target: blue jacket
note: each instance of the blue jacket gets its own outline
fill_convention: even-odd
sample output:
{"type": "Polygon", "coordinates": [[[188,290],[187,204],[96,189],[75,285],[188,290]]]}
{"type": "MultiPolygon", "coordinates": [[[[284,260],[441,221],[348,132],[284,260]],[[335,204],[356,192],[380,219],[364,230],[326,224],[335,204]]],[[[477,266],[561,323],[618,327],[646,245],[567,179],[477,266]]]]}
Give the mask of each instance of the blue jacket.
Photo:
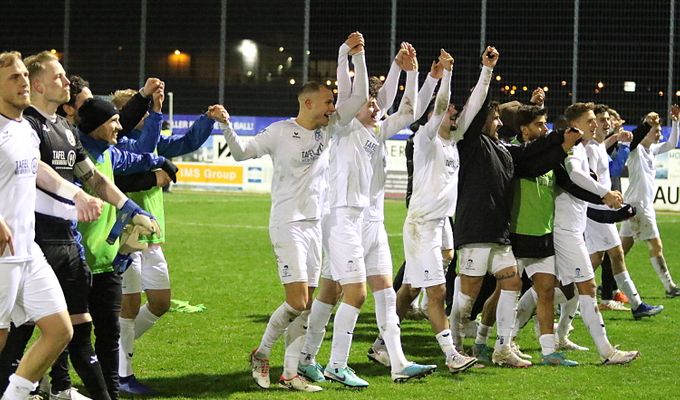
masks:
{"type": "Polygon", "coordinates": [[[100,163],[104,160],[103,154],[106,150],[110,150],[112,164],[114,173],[120,175],[127,175],[135,173],[148,171],[154,169],[160,168],[165,161],[165,157],[156,155],[148,152],[139,154],[119,149],[103,141],[95,139],[79,131],[79,135],[83,146],[90,156],[100,163]]]}
{"type": "Polygon", "coordinates": [[[148,153],[156,150],[159,155],[169,158],[178,156],[190,153],[199,149],[212,133],[214,121],[204,114],[199,117],[184,134],[174,134],[168,137],[160,135],[160,119],[162,115],[158,113],[150,112],[141,131],[137,130],[130,132],[129,137],[121,138],[116,146],[120,149],[135,153],[148,153]]]}
{"type": "Polygon", "coordinates": [[[621,144],[617,147],[616,154],[613,159],[610,156],[609,167],[610,175],[613,177],[620,177],[625,167],[625,164],[630,153],[630,146],[621,144]]]}

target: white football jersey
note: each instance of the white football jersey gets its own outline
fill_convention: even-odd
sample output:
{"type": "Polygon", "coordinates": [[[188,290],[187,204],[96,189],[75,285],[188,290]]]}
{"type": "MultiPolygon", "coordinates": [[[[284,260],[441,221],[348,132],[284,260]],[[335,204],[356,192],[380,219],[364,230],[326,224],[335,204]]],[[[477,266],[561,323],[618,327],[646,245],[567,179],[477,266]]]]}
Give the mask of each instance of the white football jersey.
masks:
{"type": "MultiPolygon", "coordinates": [[[[609,167],[609,162],[610,158],[608,154],[604,143],[599,143],[594,140],[590,140],[584,147],[587,154],[589,169],[594,172],[597,177],[597,181],[608,190],[611,190],[612,185],[609,167]]],[[[591,204],[590,207],[606,210],[610,208],[605,205],[595,204],[591,204]]]]}
{"type": "Polygon", "coordinates": [[[0,115],[0,199],[0,215],[11,230],[14,255],[10,255],[8,247],[0,257],[0,262],[4,263],[29,261],[32,257],[31,250],[35,236],[35,229],[36,178],[40,157],[38,136],[26,120],[16,121],[0,115]]]}
{"type": "MultiPolygon", "coordinates": [[[[554,225],[564,230],[581,233],[585,233],[588,203],[575,197],[558,187],[555,203],[555,218],[554,225]]],[[[571,149],[565,163],[569,176],[576,185],[593,193],[603,196],[610,190],[592,179],[589,174],[589,166],[585,148],[580,142],[571,149]]]]}

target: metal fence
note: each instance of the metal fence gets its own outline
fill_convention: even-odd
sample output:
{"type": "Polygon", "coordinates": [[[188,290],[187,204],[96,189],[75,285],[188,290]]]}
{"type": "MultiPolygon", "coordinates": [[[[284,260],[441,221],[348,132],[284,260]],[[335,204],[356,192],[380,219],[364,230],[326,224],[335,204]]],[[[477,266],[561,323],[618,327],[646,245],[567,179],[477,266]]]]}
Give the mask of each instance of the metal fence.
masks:
{"type": "Polygon", "coordinates": [[[676,0],[635,1],[631,0],[555,0],[551,1],[465,0],[406,0],[342,1],[301,0],[293,2],[226,0],[193,1],[167,0],[121,0],[114,2],[95,2],[87,0],[40,1],[34,0],[5,0],[1,21],[0,50],[18,50],[27,55],[50,48],[59,54],[69,73],[86,77],[96,93],[107,93],[120,88],[140,86],[148,75],[165,79],[168,91],[174,92],[175,108],[178,113],[198,113],[214,102],[224,103],[232,113],[242,115],[291,115],[296,111],[295,86],[309,78],[334,84],[336,50],[350,31],[358,30],[364,33],[369,74],[384,75],[401,40],[412,42],[417,49],[421,67],[421,80],[442,46],[454,54],[453,100],[463,102],[477,78],[479,54],[486,44],[493,44],[502,52],[491,94],[495,99],[527,101],[534,87],[547,88],[547,107],[556,115],[574,100],[604,102],[619,110],[629,122],[637,121],[641,115],[653,109],[666,116],[671,104],[680,100],[677,20],[680,15],[676,0]]]}

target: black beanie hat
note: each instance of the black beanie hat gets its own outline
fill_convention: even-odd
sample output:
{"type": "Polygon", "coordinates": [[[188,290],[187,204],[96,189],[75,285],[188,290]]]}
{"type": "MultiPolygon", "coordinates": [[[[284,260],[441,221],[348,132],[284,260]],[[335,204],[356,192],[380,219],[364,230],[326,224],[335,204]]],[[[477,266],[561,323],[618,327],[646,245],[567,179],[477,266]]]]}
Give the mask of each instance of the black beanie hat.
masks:
{"type": "Polygon", "coordinates": [[[86,134],[88,134],[96,129],[115,115],[119,114],[118,110],[112,102],[101,98],[94,97],[85,101],[78,111],[78,113],[80,120],[79,129],[86,134]]]}

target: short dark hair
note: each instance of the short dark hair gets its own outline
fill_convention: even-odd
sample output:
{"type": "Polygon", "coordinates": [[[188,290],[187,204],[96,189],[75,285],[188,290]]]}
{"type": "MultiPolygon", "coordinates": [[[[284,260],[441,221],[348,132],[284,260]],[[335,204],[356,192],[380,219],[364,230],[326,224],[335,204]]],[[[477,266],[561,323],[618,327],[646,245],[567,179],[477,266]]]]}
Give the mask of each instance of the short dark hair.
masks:
{"type": "Polygon", "coordinates": [[[533,105],[521,105],[517,111],[516,118],[517,127],[526,126],[530,124],[537,118],[547,115],[547,110],[543,108],[533,105]]]}
{"type": "Polygon", "coordinates": [[[610,108],[610,107],[604,104],[596,104],[593,110],[596,115],[601,114],[605,112],[609,112],[610,108]]]}
{"type": "Polygon", "coordinates": [[[317,92],[321,90],[323,88],[330,90],[330,89],[327,85],[314,81],[309,81],[305,83],[298,89],[297,96],[298,97],[300,97],[307,94],[317,92]]]}
{"type": "Polygon", "coordinates": [[[377,98],[379,90],[380,90],[383,85],[383,82],[377,77],[373,76],[369,78],[369,98],[377,98]]]}
{"type": "Polygon", "coordinates": [[[579,118],[580,116],[589,111],[593,111],[595,107],[594,103],[590,102],[586,103],[582,102],[578,102],[571,105],[565,109],[564,115],[566,118],[567,122],[571,122],[579,118]]]}
{"type": "Polygon", "coordinates": [[[67,115],[63,108],[64,105],[68,105],[75,108],[76,97],[81,93],[84,88],[90,88],[90,83],[81,77],[77,75],[73,75],[69,77],[70,82],[69,86],[70,94],[70,98],[68,102],[59,106],[56,113],[66,118],[67,115]]]}

